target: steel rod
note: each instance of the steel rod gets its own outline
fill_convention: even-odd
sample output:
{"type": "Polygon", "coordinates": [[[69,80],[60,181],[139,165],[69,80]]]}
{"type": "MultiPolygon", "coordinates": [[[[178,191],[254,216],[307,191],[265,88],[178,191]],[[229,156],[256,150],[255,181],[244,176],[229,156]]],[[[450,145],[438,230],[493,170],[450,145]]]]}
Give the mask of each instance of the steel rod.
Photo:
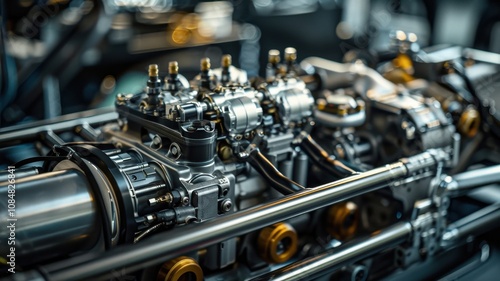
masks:
{"type": "Polygon", "coordinates": [[[335,271],[342,267],[368,257],[381,251],[389,249],[407,240],[411,236],[412,230],[412,225],[408,222],[399,222],[371,236],[365,237],[345,244],[310,258],[302,260],[251,280],[258,281],[268,280],[279,281],[310,280],[335,271]]]}
{"type": "Polygon", "coordinates": [[[260,229],[264,226],[289,219],[296,216],[369,192],[385,187],[394,180],[404,178],[418,169],[428,168],[436,165],[436,161],[428,152],[356,175],[310,189],[303,190],[285,197],[232,214],[198,224],[193,224],[177,228],[167,232],[158,234],[137,244],[124,246],[108,251],[99,256],[88,254],[77,258],[78,262],[68,261],[45,266],[40,268],[48,280],[86,279],[106,276],[110,277],[115,272],[126,273],[157,264],[179,256],[188,252],[200,249],[228,239],[260,229]]]}

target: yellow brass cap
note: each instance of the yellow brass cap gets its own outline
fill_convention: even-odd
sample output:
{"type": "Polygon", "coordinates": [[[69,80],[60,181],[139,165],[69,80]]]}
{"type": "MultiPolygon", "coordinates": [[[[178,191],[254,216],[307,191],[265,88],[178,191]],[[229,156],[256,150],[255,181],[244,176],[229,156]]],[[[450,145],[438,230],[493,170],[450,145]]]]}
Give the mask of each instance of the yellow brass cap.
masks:
{"type": "Polygon", "coordinates": [[[157,276],[157,281],[178,281],[187,280],[187,275],[192,277],[188,280],[202,281],[204,277],[203,272],[201,268],[194,259],[185,256],[181,256],[181,257],[174,259],[163,264],[157,276]]]}
{"type": "Polygon", "coordinates": [[[219,149],[219,157],[223,160],[227,160],[231,158],[233,154],[233,152],[230,146],[228,145],[221,145],[219,149]]]}
{"type": "Polygon", "coordinates": [[[280,54],[279,50],[274,49],[270,49],[268,53],[268,62],[272,64],[276,64],[280,62],[280,54]]]}
{"type": "Polygon", "coordinates": [[[260,231],[258,239],[258,245],[259,253],[263,259],[271,263],[282,263],[287,261],[294,256],[297,250],[297,240],[298,242],[297,234],[293,227],[286,223],[279,223],[266,227],[260,231]]]}
{"type": "Polygon", "coordinates": [[[348,110],[349,108],[347,106],[343,105],[339,105],[337,110],[337,114],[341,116],[344,116],[348,114],[348,110]]]}
{"type": "Polygon", "coordinates": [[[356,234],[358,224],[359,216],[359,210],[357,205],[353,202],[348,201],[333,205],[328,209],[327,216],[327,230],[330,235],[335,238],[340,240],[344,240],[348,239],[352,237],[356,234]]]}
{"type": "Polygon", "coordinates": [[[158,65],[156,64],[150,64],[148,69],[148,73],[150,77],[158,76],[158,65]]]}
{"type": "Polygon", "coordinates": [[[178,63],[177,61],[172,61],[170,62],[169,63],[169,74],[178,74],[178,68],[179,70],[178,63]]]}
{"type": "Polygon", "coordinates": [[[471,106],[467,108],[466,108],[462,114],[461,115],[457,126],[459,131],[464,135],[468,137],[474,137],[477,133],[481,124],[480,115],[476,108],[475,108],[471,106]]]}
{"type": "Polygon", "coordinates": [[[297,58],[297,53],[296,49],[292,47],[289,47],[285,49],[285,60],[288,62],[294,62],[297,58]]]}
{"type": "Polygon", "coordinates": [[[206,58],[202,58],[200,63],[201,71],[205,71],[209,70],[211,66],[210,61],[210,60],[207,56],[206,58]]]}
{"type": "Polygon", "coordinates": [[[221,63],[222,67],[227,67],[231,66],[232,62],[232,58],[231,55],[227,54],[225,55],[223,55],[222,58],[221,63]]]}

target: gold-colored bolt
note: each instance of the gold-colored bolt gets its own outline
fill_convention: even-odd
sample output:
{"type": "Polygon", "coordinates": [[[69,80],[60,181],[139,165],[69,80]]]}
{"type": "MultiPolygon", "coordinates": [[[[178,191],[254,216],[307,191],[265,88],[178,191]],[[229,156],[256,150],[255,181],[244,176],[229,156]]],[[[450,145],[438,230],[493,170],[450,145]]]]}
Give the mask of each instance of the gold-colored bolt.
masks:
{"type": "Polygon", "coordinates": [[[296,49],[292,47],[289,47],[285,49],[285,60],[288,62],[294,62],[297,58],[297,53],[296,49]]]}
{"type": "Polygon", "coordinates": [[[357,100],[357,104],[356,109],[357,112],[363,111],[365,108],[365,102],[362,100],[357,100]]]}
{"type": "Polygon", "coordinates": [[[227,54],[225,55],[223,55],[222,58],[221,63],[222,67],[228,68],[227,67],[231,66],[232,62],[232,58],[231,55],[227,54]]]}
{"type": "Polygon", "coordinates": [[[156,64],[150,64],[148,70],[148,72],[150,77],[154,77],[158,76],[158,65],[156,64]]]}
{"type": "Polygon", "coordinates": [[[278,64],[280,61],[280,54],[279,50],[274,49],[270,49],[268,53],[268,62],[272,64],[278,64]]]}
{"type": "Polygon", "coordinates": [[[337,110],[337,114],[341,116],[343,116],[347,115],[348,111],[348,107],[341,105],[340,105],[337,110]]]}
{"type": "Polygon", "coordinates": [[[318,99],[317,100],[317,106],[318,110],[322,111],[325,110],[325,109],[327,105],[327,101],[325,99],[321,98],[320,98],[318,99]]]}
{"type": "Polygon", "coordinates": [[[224,145],[219,150],[219,157],[223,160],[228,160],[232,157],[233,153],[233,152],[230,146],[224,145]]]}
{"type": "Polygon", "coordinates": [[[206,71],[210,70],[211,65],[210,63],[210,59],[206,57],[207,58],[202,58],[201,61],[200,66],[201,64],[201,71],[206,71]]]}
{"type": "Polygon", "coordinates": [[[170,62],[169,63],[169,74],[178,74],[178,68],[179,70],[178,63],[177,61],[172,61],[170,62]]]}

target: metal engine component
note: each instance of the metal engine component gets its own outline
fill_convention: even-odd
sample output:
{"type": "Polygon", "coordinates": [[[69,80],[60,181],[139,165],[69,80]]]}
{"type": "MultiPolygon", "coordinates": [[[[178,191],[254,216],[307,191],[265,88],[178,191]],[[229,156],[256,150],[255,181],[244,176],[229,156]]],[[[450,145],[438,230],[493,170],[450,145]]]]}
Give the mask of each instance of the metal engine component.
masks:
{"type": "MultiPolygon", "coordinates": [[[[168,63],[168,75],[163,80],[161,65],[149,64],[144,90],[134,94],[121,93],[116,96],[114,113],[77,115],[24,127],[0,129],[0,144],[6,147],[35,142],[40,155],[9,164],[7,170],[0,172],[0,196],[12,200],[0,202],[0,219],[13,223],[14,231],[4,227],[0,231],[0,241],[15,241],[15,247],[1,247],[1,257],[14,257],[21,280],[81,280],[113,278],[172,281],[185,280],[370,280],[399,274],[409,268],[448,255],[458,263],[452,249],[469,250],[480,235],[494,231],[499,212],[498,202],[484,202],[478,199],[462,201],[464,197],[499,182],[499,166],[483,161],[477,170],[460,173],[453,171],[460,161],[466,167],[473,149],[461,144],[457,128],[466,136],[486,135],[489,131],[475,123],[482,121],[473,114],[477,105],[455,115],[441,97],[432,94],[437,88],[415,88],[407,84],[395,85],[375,70],[357,62],[342,64],[318,58],[308,58],[298,65],[296,48],[285,48],[283,63],[278,50],[270,50],[265,77],[247,80],[246,72],[231,65],[232,56],[223,55],[220,69],[211,70],[210,58],[201,58],[199,74],[187,83],[181,74],[182,65],[175,61],[168,63]],[[322,86],[311,92],[312,84],[322,86]]],[[[14,261],[0,259],[5,267],[14,261]]],[[[404,66],[410,69],[410,55],[404,66]]]]}
{"type": "Polygon", "coordinates": [[[224,122],[224,125],[229,132],[235,134],[241,134],[252,130],[256,128],[262,121],[263,116],[261,107],[258,101],[245,96],[241,97],[227,100],[222,106],[224,122]]]}

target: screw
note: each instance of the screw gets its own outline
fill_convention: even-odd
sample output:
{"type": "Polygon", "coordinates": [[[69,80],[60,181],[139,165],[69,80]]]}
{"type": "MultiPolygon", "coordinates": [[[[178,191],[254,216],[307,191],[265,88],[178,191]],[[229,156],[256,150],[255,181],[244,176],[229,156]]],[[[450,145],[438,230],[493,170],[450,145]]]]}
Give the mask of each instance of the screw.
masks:
{"type": "Polygon", "coordinates": [[[172,143],[170,147],[170,153],[171,153],[173,157],[177,157],[179,156],[181,152],[180,148],[176,143],[172,143]]]}
{"type": "Polygon", "coordinates": [[[150,223],[154,221],[154,216],[152,215],[147,215],[146,218],[147,222],[150,223]]]}
{"type": "Polygon", "coordinates": [[[189,203],[189,198],[187,197],[183,197],[182,201],[183,205],[188,205],[189,203]]]}
{"type": "Polygon", "coordinates": [[[232,203],[230,199],[227,199],[223,201],[221,205],[223,212],[227,212],[231,210],[232,208],[232,203]]]}

